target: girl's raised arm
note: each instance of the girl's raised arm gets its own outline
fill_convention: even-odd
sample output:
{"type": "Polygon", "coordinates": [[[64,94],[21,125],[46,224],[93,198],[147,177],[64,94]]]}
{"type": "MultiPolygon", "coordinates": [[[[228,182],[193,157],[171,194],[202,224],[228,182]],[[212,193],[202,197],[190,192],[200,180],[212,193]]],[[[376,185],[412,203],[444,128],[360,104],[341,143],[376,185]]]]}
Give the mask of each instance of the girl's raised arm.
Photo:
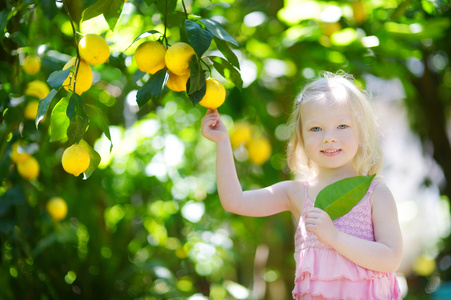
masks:
{"type": "Polygon", "coordinates": [[[242,215],[251,216],[265,216],[275,214],[279,212],[289,210],[293,211],[292,199],[290,190],[293,183],[287,182],[282,182],[266,188],[243,192],[237,174],[235,166],[231,144],[226,128],[217,111],[208,110],[206,115],[202,118],[202,134],[208,139],[216,143],[216,171],[217,187],[222,206],[226,211],[242,215]]]}

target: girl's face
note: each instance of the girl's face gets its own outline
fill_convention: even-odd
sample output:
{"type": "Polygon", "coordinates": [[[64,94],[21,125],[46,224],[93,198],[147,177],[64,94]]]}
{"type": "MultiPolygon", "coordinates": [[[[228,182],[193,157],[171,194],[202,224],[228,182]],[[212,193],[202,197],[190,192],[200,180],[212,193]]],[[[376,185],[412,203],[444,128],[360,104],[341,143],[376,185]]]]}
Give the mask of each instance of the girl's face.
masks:
{"type": "Polygon", "coordinates": [[[317,172],[326,171],[338,171],[347,172],[343,174],[355,175],[356,172],[353,167],[353,160],[359,148],[359,130],[351,109],[345,101],[329,101],[324,98],[312,101],[304,103],[301,109],[302,135],[306,154],[310,161],[313,167],[317,172]]]}

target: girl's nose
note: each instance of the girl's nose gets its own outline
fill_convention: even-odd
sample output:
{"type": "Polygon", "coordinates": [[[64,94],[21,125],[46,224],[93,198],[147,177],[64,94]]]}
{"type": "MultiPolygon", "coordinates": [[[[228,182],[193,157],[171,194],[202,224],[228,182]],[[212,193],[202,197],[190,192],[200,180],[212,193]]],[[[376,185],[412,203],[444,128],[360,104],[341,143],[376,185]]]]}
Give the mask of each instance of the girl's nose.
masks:
{"type": "Polygon", "coordinates": [[[337,139],[333,136],[331,134],[325,133],[323,140],[323,143],[327,144],[328,143],[333,143],[337,142],[337,139]]]}

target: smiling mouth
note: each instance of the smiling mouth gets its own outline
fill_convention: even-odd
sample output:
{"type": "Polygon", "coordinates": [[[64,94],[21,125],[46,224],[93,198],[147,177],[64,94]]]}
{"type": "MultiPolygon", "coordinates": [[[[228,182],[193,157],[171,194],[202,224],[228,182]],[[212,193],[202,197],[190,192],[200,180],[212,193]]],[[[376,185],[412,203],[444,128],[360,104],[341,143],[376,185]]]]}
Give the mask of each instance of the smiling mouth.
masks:
{"type": "Polygon", "coordinates": [[[328,154],[330,154],[337,153],[341,151],[341,149],[337,149],[333,150],[321,150],[321,152],[328,154]]]}

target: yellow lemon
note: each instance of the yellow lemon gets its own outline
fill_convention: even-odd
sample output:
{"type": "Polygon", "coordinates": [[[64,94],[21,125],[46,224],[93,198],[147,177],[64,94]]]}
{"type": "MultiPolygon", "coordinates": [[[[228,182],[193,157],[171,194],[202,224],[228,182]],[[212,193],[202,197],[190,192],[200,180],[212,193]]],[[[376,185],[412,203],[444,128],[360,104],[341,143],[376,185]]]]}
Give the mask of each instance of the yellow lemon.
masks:
{"type": "Polygon", "coordinates": [[[330,22],[322,22],[320,25],[325,35],[329,37],[334,33],[342,29],[340,23],[336,22],[328,23],[330,22]]]}
{"type": "Polygon", "coordinates": [[[362,24],[366,19],[366,15],[364,5],[362,1],[360,0],[356,1],[351,3],[354,17],[354,21],[355,20],[357,24],[362,24]]]}
{"type": "Polygon", "coordinates": [[[428,276],[434,272],[436,268],[436,263],[434,259],[429,258],[424,255],[420,255],[416,260],[413,265],[413,270],[418,274],[422,276],[428,276]]]}
{"type": "Polygon", "coordinates": [[[268,139],[264,137],[258,137],[260,138],[250,140],[248,145],[247,148],[249,156],[249,160],[253,163],[257,165],[261,165],[267,161],[270,157],[271,155],[271,147],[270,143],[268,139]]]}
{"type": "Polygon", "coordinates": [[[19,174],[25,179],[29,180],[33,180],[37,178],[39,174],[40,169],[38,161],[32,156],[30,154],[25,161],[17,163],[17,169],[19,174]]]}
{"type": "Polygon", "coordinates": [[[25,120],[26,119],[31,120],[34,120],[36,117],[38,110],[39,101],[37,100],[33,100],[29,101],[25,108],[24,113],[25,120]]]}
{"type": "Polygon", "coordinates": [[[204,107],[209,108],[213,110],[217,108],[222,105],[225,100],[226,92],[224,86],[217,80],[213,78],[207,78],[206,81],[206,92],[199,104],[204,107]]]}
{"type": "Polygon", "coordinates": [[[251,138],[252,131],[251,128],[250,124],[246,122],[236,122],[233,127],[230,139],[231,141],[232,147],[237,147],[243,144],[246,144],[251,138]]]}
{"type": "Polygon", "coordinates": [[[195,55],[195,51],[188,43],[179,42],[172,45],[167,51],[165,57],[165,62],[168,69],[173,73],[177,75],[184,75],[190,73],[190,61],[192,56],[195,55]]]}
{"type": "Polygon", "coordinates": [[[68,210],[66,202],[60,197],[53,197],[48,201],[46,205],[46,209],[51,218],[56,222],[63,220],[66,216],[68,210]]]}
{"type": "Polygon", "coordinates": [[[146,73],[153,74],[162,69],[166,67],[165,62],[166,47],[158,42],[152,41],[148,41],[139,45],[135,52],[134,56],[137,63],[138,67],[141,71],[146,73]]]}
{"type": "Polygon", "coordinates": [[[77,58],[75,57],[69,60],[63,68],[63,70],[70,68],[73,68],[63,84],[63,86],[67,91],[74,92],[74,84],[75,86],[75,92],[79,95],[86,91],[91,87],[93,80],[93,74],[90,66],[84,60],[80,60],[80,62],[78,65],[78,72],[75,76],[76,70],[76,66],[77,66],[76,62],[77,58]]]}
{"type": "Polygon", "coordinates": [[[166,84],[168,88],[172,90],[177,92],[186,91],[186,84],[190,76],[190,72],[184,75],[177,75],[169,71],[169,77],[166,84]]]}
{"type": "Polygon", "coordinates": [[[26,57],[23,62],[23,66],[22,66],[24,70],[27,74],[33,75],[39,72],[39,71],[41,67],[41,61],[39,57],[34,55],[30,55],[26,57]]]}
{"type": "Polygon", "coordinates": [[[37,97],[37,98],[42,99],[46,97],[50,91],[48,85],[44,82],[40,80],[35,80],[33,81],[28,83],[27,87],[25,91],[25,95],[37,97]]]}
{"type": "Polygon", "coordinates": [[[98,35],[94,34],[87,34],[78,42],[78,48],[81,58],[88,63],[92,65],[98,65],[103,63],[107,61],[110,55],[110,50],[108,45],[104,38],[98,35]]]}
{"type": "Polygon", "coordinates": [[[14,163],[18,163],[26,161],[29,158],[30,154],[29,154],[22,149],[21,148],[20,142],[16,142],[12,145],[11,150],[12,150],[10,158],[14,163]]]}
{"type": "Polygon", "coordinates": [[[77,144],[75,144],[65,149],[63,153],[62,160],[62,165],[65,171],[77,177],[89,167],[90,161],[90,157],[88,151],[84,148],[77,144]]]}

